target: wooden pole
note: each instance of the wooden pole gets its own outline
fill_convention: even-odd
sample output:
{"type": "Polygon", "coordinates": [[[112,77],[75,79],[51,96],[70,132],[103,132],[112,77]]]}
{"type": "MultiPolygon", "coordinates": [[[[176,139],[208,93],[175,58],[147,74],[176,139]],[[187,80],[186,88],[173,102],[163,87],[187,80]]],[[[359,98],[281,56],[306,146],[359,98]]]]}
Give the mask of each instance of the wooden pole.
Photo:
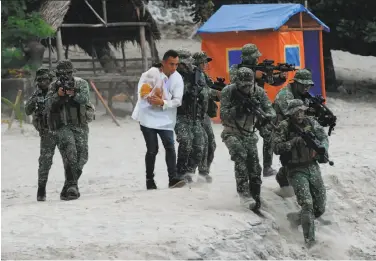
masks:
{"type": "Polygon", "coordinates": [[[123,26],[130,27],[139,26],[144,25],[142,26],[146,26],[149,24],[146,22],[114,22],[112,23],[107,23],[106,25],[102,24],[81,24],[77,23],[67,24],[62,24],[61,27],[87,27],[91,28],[102,27],[110,27],[123,26]]]}
{"type": "Polygon", "coordinates": [[[103,98],[92,81],[90,81],[90,84],[93,89],[96,93],[96,94],[99,98],[104,106],[105,106],[106,109],[110,114],[113,120],[116,124],[116,125],[120,127],[120,125],[116,119],[112,112],[105,102],[103,98]]]}
{"type": "Polygon", "coordinates": [[[103,17],[105,22],[107,23],[108,22],[107,17],[107,11],[106,4],[106,0],[102,0],[103,17]]]}
{"type": "Polygon", "coordinates": [[[151,54],[152,62],[153,63],[157,62],[156,56],[154,48],[154,42],[155,44],[153,34],[151,28],[150,30],[150,41],[149,46],[151,54]]]}
{"type": "Polygon", "coordinates": [[[48,47],[49,51],[49,70],[52,70],[52,50],[51,37],[49,37],[48,39],[49,49],[48,47]]]}
{"type": "Polygon", "coordinates": [[[95,59],[97,59],[97,57],[95,49],[93,43],[92,44],[92,56],[91,54],[92,58],[92,62],[94,75],[96,75],[96,72],[95,59]]]}
{"type": "Polygon", "coordinates": [[[322,31],[320,31],[318,32],[319,36],[319,45],[320,55],[319,53],[320,59],[320,65],[321,81],[322,95],[326,100],[326,94],[325,77],[325,69],[324,65],[323,48],[323,35],[322,31]]]}
{"type": "MultiPolygon", "coordinates": [[[[21,100],[22,90],[18,90],[18,91],[15,101],[14,106],[14,110],[13,108],[12,112],[8,126],[8,129],[11,129],[14,119],[16,115],[16,111],[17,107],[19,104],[21,100]]],[[[22,127],[22,123],[21,119],[19,119],[20,121],[20,127],[22,127]]]]}
{"type": "Polygon", "coordinates": [[[123,41],[121,44],[122,55],[123,63],[123,69],[125,73],[126,71],[126,61],[125,48],[125,44],[123,41]]]}
{"type": "Polygon", "coordinates": [[[100,16],[95,10],[88,2],[87,0],[84,0],[85,3],[97,18],[106,26],[107,26],[107,24],[100,16]]]}
{"type": "Polygon", "coordinates": [[[63,59],[63,48],[61,32],[61,28],[58,28],[56,36],[56,40],[57,56],[57,60],[59,61],[63,59]]]}
{"type": "Polygon", "coordinates": [[[146,51],[146,43],[145,28],[144,26],[140,26],[140,42],[141,46],[142,60],[142,66],[143,72],[147,71],[148,67],[148,63],[146,51]]]}
{"type": "Polygon", "coordinates": [[[299,16],[300,20],[300,28],[303,29],[303,14],[301,11],[299,15],[301,16],[299,16]]]}

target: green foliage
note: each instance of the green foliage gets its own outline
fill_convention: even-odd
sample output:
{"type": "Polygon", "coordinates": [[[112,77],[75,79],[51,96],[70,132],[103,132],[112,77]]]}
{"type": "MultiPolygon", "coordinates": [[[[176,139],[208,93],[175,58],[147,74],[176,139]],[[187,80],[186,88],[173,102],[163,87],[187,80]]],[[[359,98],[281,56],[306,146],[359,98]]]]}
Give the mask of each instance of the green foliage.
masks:
{"type": "Polygon", "coordinates": [[[2,27],[2,43],[6,46],[15,46],[21,48],[28,41],[35,38],[40,39],[46,38],[54,35],[54,30],[42,19],[38,13],[34,12],[29,14],[26,14],[24,18],[17,16],[9,16],[6,22],[2,27]]]}
{"type": "Polygon", "coordinates": [[[12,48],[3,47],[1,51],[1,65],[3,69],[6,68],[18,68],[23,65],[24,62],[23,61],[24,58],[23,53],[19,48],[12,47],[12,48]]]}
{"type": "MultiPolygon", "coordinates": [[[[38,12],[32,12],[27,8],[36,3],[40,0],[3,0],[1,12],[2,14],[2,27],[1,34],[2,50],[1,54],[2,58],[2,68],[19,68],[23,67],[25,63],[23,51],[28,42],[32,40],[40,40],[54,35],[54,30],[43,20],[38,12]]],[[[23,68],[26,72],[30,70],[30,68],[23,68]]]]}
{"type": "Polygon", "coordinates": [[[373,22],[368,22],[366,28],[364,30],[365,35],[366,33],[365,41],[369,43],[376,43],[376,22],[372,21],[373,22]]]}

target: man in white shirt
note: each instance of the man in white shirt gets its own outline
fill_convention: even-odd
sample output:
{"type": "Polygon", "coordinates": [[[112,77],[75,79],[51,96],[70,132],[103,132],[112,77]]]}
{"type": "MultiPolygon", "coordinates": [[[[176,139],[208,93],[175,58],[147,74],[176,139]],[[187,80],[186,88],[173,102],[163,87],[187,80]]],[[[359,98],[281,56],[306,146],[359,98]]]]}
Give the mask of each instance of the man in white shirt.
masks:
{"type": "MultiPolygon", "coordinates": [[[[168,172],[170,188],[181,187],[185,185],[185,180],[181,177],[177,177],[176,160],[176,154],[174,140],[174,130],[176,122],[177,107],[181,105],[184,89],[184,84],[181,75],[176,71],[179,61],[178,53],[173,50],[168,50],[163,57],[161,71],[161,77],[164,82],[163,88],[164,96],[161,98],[155,95],[148,97],[147,100],[150,106],[142,106],[140,96],[131,118],[140,122],[140,126],[146,143],[147,150],[145,158],[146,170],[146,185],[147,189],[157,189],[154,179],[154,171],[156,156],[158,152],[158,141],[157,134],[161,139],[166,152],[166,161],[168,172]]],[[[140,90],[145,72],[140,79],[138,87],[140,90]]]]}

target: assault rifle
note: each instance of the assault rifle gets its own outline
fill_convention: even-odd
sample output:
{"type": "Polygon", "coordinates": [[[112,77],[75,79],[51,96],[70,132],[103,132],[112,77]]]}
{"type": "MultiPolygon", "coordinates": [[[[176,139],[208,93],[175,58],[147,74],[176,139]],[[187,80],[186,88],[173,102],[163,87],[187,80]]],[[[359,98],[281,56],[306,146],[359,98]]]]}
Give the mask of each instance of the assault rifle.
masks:
{"type": "Polygon", "coordinates": [[[294,123],[291,123],[293,128],[299,136],[303,139],[306,144],[307,147],[314,150],[319,156],[318,162],[321,163],[326,163],[328,162],[330,166],[334,166],[334,162],[329,160],[329,158],[325,148],[317,138],[311,131],[305,131],[303,130],[298,126],[294,123]]]}
{"type": "MultiPolygon", "coordinates": [[[[69,84],[69,80],[68,76],[64,74],[59,74],[61,75],[57,75],[58,79],[56,82],[56,87],[58,88],[62,87],[64,93],[67,94],[67,90],[73,90],[74,88],[74,86],[72,86],[69,84]]],[[[63,116],[64,124],[67,125],[66,107],[65,104],[66,103],[68,102],[69,98],[67,95],[64,96],[63,111],[63,116]]]]}
{"type": "Polygon", "coordinates": [[[306,98],[309,102],[309,108],[310,108],[314,109],[312,111],[308,110],[307,111],[307,115],[313,116],[317,118],[317,120],[321,126],[326,127],[330,126],[329,127],[328,134],[329,137],[336,126],[336,122],[337,118],[332,112],[324,103],[325,99],[320,95],[313,96],[307,92],[307,94],[303,97],[306,98]]]}
{"type": "Polygon", "coordinates": [[[210,86],[211,88],[215,90],[222,91],[225,86],[226,86],[225,79],[226,78],[222,78],[218,77],[216,79],[218,80],[214,82],[213,86],[210,86]]]}
{"type": "Polygon", "coordinates": [[[284,72],[288,72],[297,70],[294,65],[286,63],[277,63],[277,65],[274,64],[274,60],[264,59],[261,63],[252,65],[242,63],[237,65],[237,68],[245,67],[251,69],[255,72],[256,71],[261,71],[265,73],[266,74],[267,82],[273,82],[273,72],[275,71],[284,72]]]}
{"type": "Polygon", "coordinates": [[[232,94],[234,94],[236,99],[242,101],[243,108],[247,113],[252,114],[250,113],[255,114],[258,119],[263,123],[261,124],[270,124],[273,128],[277,128],[268,116],[262,109],[259,101],[250,98],[243,94],[238,90],[234,89],[232,94]]]}
{"type": "Polygon", "coordinates": [[[68,76],[67,76],[63,74],[58,76],[58,80],[56,81],[56,85],[58,88],[62,87],[65,94],[66,94],[67,89],[68,90],[73,90],[74,88],[74,86],[72,86],[69,84],[69,80],[68,76]]]}

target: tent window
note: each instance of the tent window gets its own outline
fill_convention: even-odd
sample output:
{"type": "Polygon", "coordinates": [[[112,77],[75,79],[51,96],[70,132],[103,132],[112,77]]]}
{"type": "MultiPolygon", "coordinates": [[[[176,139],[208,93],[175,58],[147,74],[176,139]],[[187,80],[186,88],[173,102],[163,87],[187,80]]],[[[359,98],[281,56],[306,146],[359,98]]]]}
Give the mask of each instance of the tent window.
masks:
{"type": "Polygon", "coordinates": [[[298,45],[286,45],[285,48],[285,62],[290,64],[294,64],[296,66],[294,67],[300,68],[301,64],[300,57],[300,46],[298,45]]]}
{"type": "Polygon", "coordinates": [[[236,64],[240,64],[241,62],[241,48],[228,48],[226,49],[227,53],[227,62],[228,66],[227,67],[227,71],[228,73],[232,65],[236,64]]]}

